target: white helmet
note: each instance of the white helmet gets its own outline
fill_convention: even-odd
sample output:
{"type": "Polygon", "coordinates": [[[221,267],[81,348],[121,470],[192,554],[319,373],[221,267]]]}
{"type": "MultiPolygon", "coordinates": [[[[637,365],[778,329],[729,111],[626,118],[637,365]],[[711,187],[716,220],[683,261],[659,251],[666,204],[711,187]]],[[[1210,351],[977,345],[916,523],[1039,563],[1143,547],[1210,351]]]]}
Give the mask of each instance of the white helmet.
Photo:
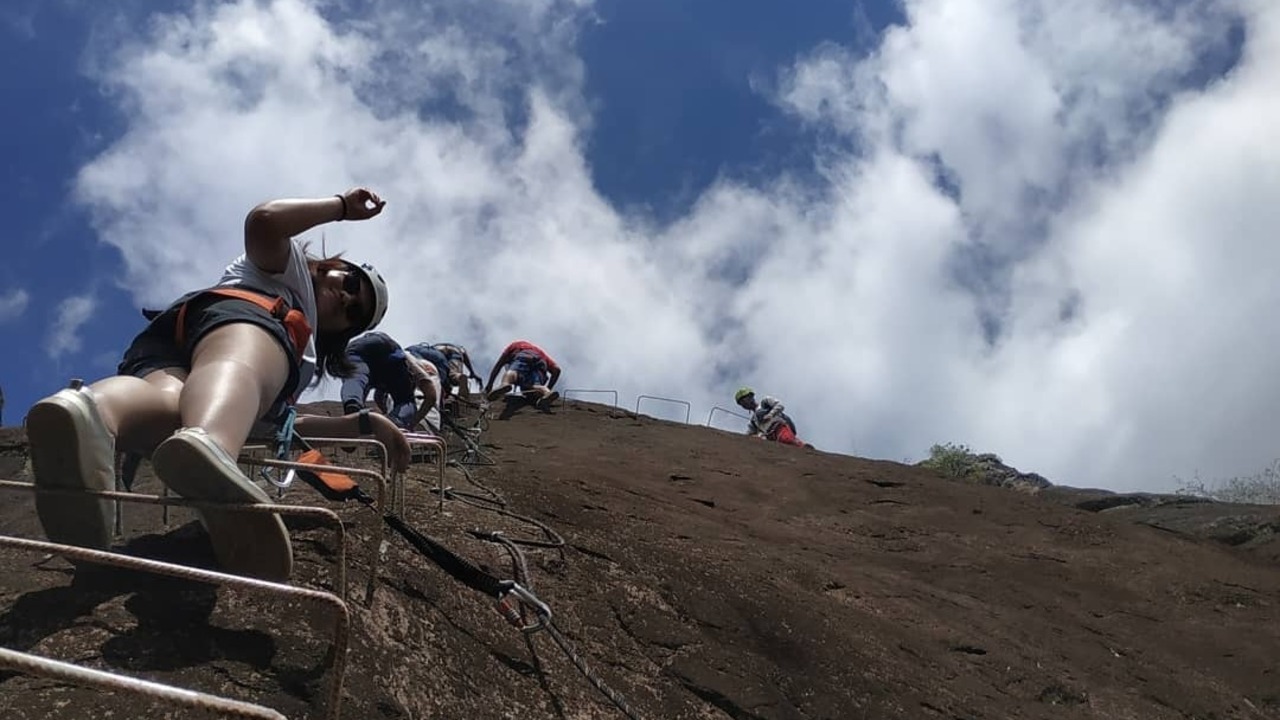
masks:
{"type": "Polygon", "coordinates": [[[370,321],[361,331],[368,331],[373,329],[378,325],[385,315],[388,307],[388,292],[386,284],[383,278],[371,264],[365,263],[357,265],[348,261],[344,261],[351,270],[361,273],[369,283],[373,290],[374,298],[374,306],[370,321]]]}

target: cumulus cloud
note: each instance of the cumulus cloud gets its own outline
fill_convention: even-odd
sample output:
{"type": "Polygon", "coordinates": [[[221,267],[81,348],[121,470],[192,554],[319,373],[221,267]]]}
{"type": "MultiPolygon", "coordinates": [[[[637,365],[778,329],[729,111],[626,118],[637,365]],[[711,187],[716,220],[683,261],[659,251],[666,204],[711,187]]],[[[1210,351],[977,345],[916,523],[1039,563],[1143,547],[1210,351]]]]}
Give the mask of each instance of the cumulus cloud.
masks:
{"type": "MultiPolygon", "coordinates": [[[[1268,378],[1280,351],[1266,318],[1277,297],[1262,269],[1272,257],[1277,177],[1264,128],[1278,121],[1276,83],[1264,69],[1275,59],[1277,12],[1269,5],[1182,4],[1175,11],[1146,3],[980,3],[923,1],[907,3],[909,24],[889,31],[874,56],[858,61],[841,48],[821,48],[792,68],[781,102],[806,121],[825,124],[857,138],[865,150],[841,167],[870,184],[883,182],[868,157],[896,157],[934,177],[905,204],[943,202],[955,211],[954,223],[906,241],[897,218],[879,234],[863,234],[850,244],[865,251],[910,241],[947,252],[913,257],[936,281],[920,278],[872,307],[910,328],[927,327],[915,341],[895,348],[891,380],[864,389],[869,424],[897,416],[881,431],[924,444],[943,437],[963,440],[1066,482],[1122,487],[1167,486],[1173,474],[1249,472],[1274,456],[1277,421],[1268,410],[1279,387],[1268,378]],[[1206,58],[1223,55],[1233,22],[1246,25],[1244,55],[1230,75],[1200,88],[1188,84],[1206,58]],[[965,319],[949,319],[918,297],[935,298],[975,256],[985,262],[980,279],[955,298],[965,319]]],[[[864,370],[836,369],[838,386],[867,378],[864,370]]],[[[849,342],[845,353],[865,353],[849,342]]],[[[873,445],[895,446],[887,436],[873,445]]],[[[890,331],[899,341],[909,330],[890,331]]]]}
{"type": "Polygon", "coordinates": [[[29,303],[29,295],[25,290],[19,288],[0,293],[0,324],[17,319],[24,314],[29,303]]]}
{"type": "Polygon", "coordinates": [[[58,305],[54,322],[46,337],[45,346],[47,355],[52,359],[57,360],[68,354],[78,352],[82,346],[80,332],[84,324],[92,317],[97,305],[94,298],[86,295],[66,298],[58,305]]]}
{"type": "Polygon", "coordinates": [[[217,4],[144,24],[101,64],[100,79],[128,118],[125,135],[81,170],[76,189],[103,239],[121,250],[137,302],[154,305],[213,280],[241,247],[242,216],[255,202],[281,195],[323,195],[365,183],[388,198],[387,212],[372,222],[323,226],[327,247],[378,264],[394,290],[386,329],[404,342],[451,340],[468,344],[483,364],[517,336],[541,343],[566,367],[566,387],[617,388],[626,407],[641,393],[690,400],[698,422],[744,381],[785,399],[806,438],[827,449],[895,459],[918,458],[933,442],[963,441],[1060,482],[1127,488],[1168,486],[1172,474],[1251,472],[1274,456],[1277,340],[1267,312],[1280,299],[1269,278],[1280,153],[1263,129],[1280,125],[1274,64],[1280,60],[1280,11],[1263,2],[1160,4],[1089,0],[1065,8],[1047,0],[906,0],[906,23],[882,34],[875,49],[817,46],[780,71],[775,102],[793,118],[841,138],[819,154],[820,186],[784,175],[752,185],[722,178],[684,216],[659,228],[617,210],[593,188],[584,137],[591,124],[574,37],[592,9],[586,2],[378,3],[374,12],[324,13],[302,0],[217,4]],[[1230,75],[1205,83],[1203,68],[1231,52],[1231,31],[1243,27],[1243,54],[1230,75]]]}

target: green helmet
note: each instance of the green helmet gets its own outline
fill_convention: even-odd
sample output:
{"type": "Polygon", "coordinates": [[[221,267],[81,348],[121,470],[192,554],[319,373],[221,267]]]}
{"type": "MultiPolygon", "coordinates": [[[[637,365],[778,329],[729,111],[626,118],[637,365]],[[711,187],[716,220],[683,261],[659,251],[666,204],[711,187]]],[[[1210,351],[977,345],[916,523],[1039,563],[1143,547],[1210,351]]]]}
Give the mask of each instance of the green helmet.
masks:
{"type": "Polygon", "coordinates": [[[754,395],[754,392],[752,388],[744,386],[737,390],[734,396],[735,402],[740,402],[745,397],[754,395]]]}

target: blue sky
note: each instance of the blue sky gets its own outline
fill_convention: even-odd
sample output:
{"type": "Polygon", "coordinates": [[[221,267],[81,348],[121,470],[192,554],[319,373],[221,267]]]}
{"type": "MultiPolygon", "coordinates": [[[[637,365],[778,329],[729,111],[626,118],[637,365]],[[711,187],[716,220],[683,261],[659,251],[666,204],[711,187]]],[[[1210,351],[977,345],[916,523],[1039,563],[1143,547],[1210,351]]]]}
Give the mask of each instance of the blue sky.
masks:
{"type": "MultiPolygon", "coordinates": [[[[812,131],[785,120],[782,111],[752,88],[753,79],[765,78],[806,49],[822,42],[846,42],[875,23],[880,27],[901,16],[890,3],[860,8],[846,1],[814,0],[802,14],[772,2],[683,2],[670,0],[649,3],[601,2],[576,42],[586,67],[584,99],[593,109],[594,123],[587,138],[592,178],[601,194],[620,207],[664,223],[686,212],[699,195],[720,175],[752,176],[810,169],[816,139],[812,131]]],[[[121,268],[118,250],[99,244],[85,211],[70,195],[76,172],[120,136],[125,127],[118,107],[89,73],[108,40],[92,33],[93,24],[112,17],[116,26],[163,12],[182,12],[190,3],[125,3],[105,11],[85,3],[30,2],[9,12],[0,54],[7,66],[40,68],[5,80],[4,91],[21,111],[6,114],[3,149],[9,177],[19,184],[21,206],[37,209],[12,230],[21,248],[0,273],[0,288],[23,290],[29,311],[6,323],[5,331],[24,340],[0,361],[0,387],[6,388],[8,423],[20,422],[22,410],[70,376],[96,377],[114,367],[120,351],[139,327],[136,299],[117,281],[121,268]],[[65,335],[52,336],[61,303],[72,297],[92,297],[93,316],[65,335]],[[72,343],[67,352],[47,352],[50,342],[72,343]]],[[[430,108],[448,115],[448,106],[430,108]]],[[[511,100],[518,113],[521,99],[511,100]]]]}
{"type": "Polygon", "coordinates": [[[507,341],[523,336],[542,344],[566,366],[566,387],[618,389],[627,408],[642,394],[689,399],[697,422],[744,382],[783,399],[806,437],[826,449],[892,459],[919,459],[933,442],[964,442],[1062,483],[1161,489],[1180,477],[1252,473],[1277,456],[1280,338],[1269,317],[1280,292],[1271,281],[1279,165],[1267,130],[1280,120],[1274,72],[1280,11],[1261,1],[1158,3],[943,0],[767,2],[658,1],[418,2],[103,3],[21,0],[0,8],[0,60],[28,71],[4,78],[4,173],[13,192],[7,260],[0,268],[0,375],[6,424],[70,376],[102,377],[143,322],[136,311],[212,280],[240,249],[239,224],[249,206],[272,196],[327,194],[365,183],[389,198],[388,213],[374,223],[323,227],[325,245],[380,265],[394,289],[386,328],[405,343],[451,339],[470,345],[484,367],[507,341]]]}

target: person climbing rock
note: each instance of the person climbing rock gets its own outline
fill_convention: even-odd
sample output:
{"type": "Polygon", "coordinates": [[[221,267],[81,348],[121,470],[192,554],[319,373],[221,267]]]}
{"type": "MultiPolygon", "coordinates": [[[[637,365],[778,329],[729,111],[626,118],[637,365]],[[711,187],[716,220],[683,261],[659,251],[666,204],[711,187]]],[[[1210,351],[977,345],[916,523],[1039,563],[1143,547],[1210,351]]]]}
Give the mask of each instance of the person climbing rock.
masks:
{"type": "Polygon", "coordinates": [[[561,373],[561,369],[551,356],[539,347],[525,340],[517,340],[507,346],[494,364],[484,389],[488,400],[492,403],[518,387],[525,396],[530,396],[537,407],[546,411],[560,396],[553,389],[561,373]],[[492,387],[500,369],[507,367],[502,376],[502,384],[496,388],[492,387]]]}
{"type": "MultiPolygon", "coordinates": [[[[175,493],[191,500],[238,503],[269,503],[270,497],[238,468],[236,459],[256,422],[277,420],[307,385],[327,375],[346,377],[353,371],[346,354],[348,340],[380,323],[388,307],[387,285],[372,265],[352,263],[339,257],[313,257],[295,236],[321,224],[343,220],[360,221],[378,216],[386,203],[372,191],[359,187],[329,198],[272,200],[252,208],[244,220],[244,253],[231,263],[215,286],[188,293],[152,318],[126,351],[115,376],[57,392],[32,405],[26,423],[36,487],[114,490],[115,450],[151,457],[156,476],[175,493]]],[[[292,549],[285,528],[278,515],[199,509],[220,566],[228,572],[275,580],[287,580],[292,570],[292,549]]],[[[111,544],[112,503],[96,497],[37,494],[37,514],[47,536],[53,541],[104,550],[111,544]]],[[[340,417],[298,417],[295,428],[303,435],[345,437],[373,435],[387,445],[394,468],[408,466],[410,447],[398,428],[386,417],[353,413],[340,417]]]]}
{"type": "Polygon", "coordinates": [[[749,387],[740,387],[735,394],[735,402],[741,407],[751,413],[747,432],[749,436],[761,438],[795,446],[813,448],[813,446],[799,439],[794,422],[784,411],[784,406],[777,398],[766,396],[757,401],[753,389],[749,387]]]}
{"type": "Polygon", "coordinates": [[[438,384],[409,353],[387,334],[380,332],[369,332],[353,339],[347,346],[347,357],[355,370],[342,384],[340,395],[345,413],[357,412],[366,406],[366,400],[371,390],[378,393],[378,406],[382,409],[383,397],[390,398],[391,406],[385,413],[403,430],[413,430],[436,405],[441,394],[438,384]],[[423,399],[419,404],[415,396],[415,391],[422,393],[423,399]]]}
{"type": "Polygon", "coordinates": [[[450,372],[448,360],[445,354],[431,345],[424,343],[407,346],[406,351],[413,357],[420,361],[421,366],[428,369],[438,381],[440,386],[439,399],[439,405],[443,408],[452,394],[454,386],[450,372]]]}
{"type": "Polygon", "coordinates": [[[429,346],[440,353],[446,361],[447,375],[450,387],[457,388],[459,398],[465,402],[470,402],[470,380],[474,379],[477,383],[483,382],[472,366],[472,362],[465,347],[454,343],[445,343],[441,342],[429,346]]]}

